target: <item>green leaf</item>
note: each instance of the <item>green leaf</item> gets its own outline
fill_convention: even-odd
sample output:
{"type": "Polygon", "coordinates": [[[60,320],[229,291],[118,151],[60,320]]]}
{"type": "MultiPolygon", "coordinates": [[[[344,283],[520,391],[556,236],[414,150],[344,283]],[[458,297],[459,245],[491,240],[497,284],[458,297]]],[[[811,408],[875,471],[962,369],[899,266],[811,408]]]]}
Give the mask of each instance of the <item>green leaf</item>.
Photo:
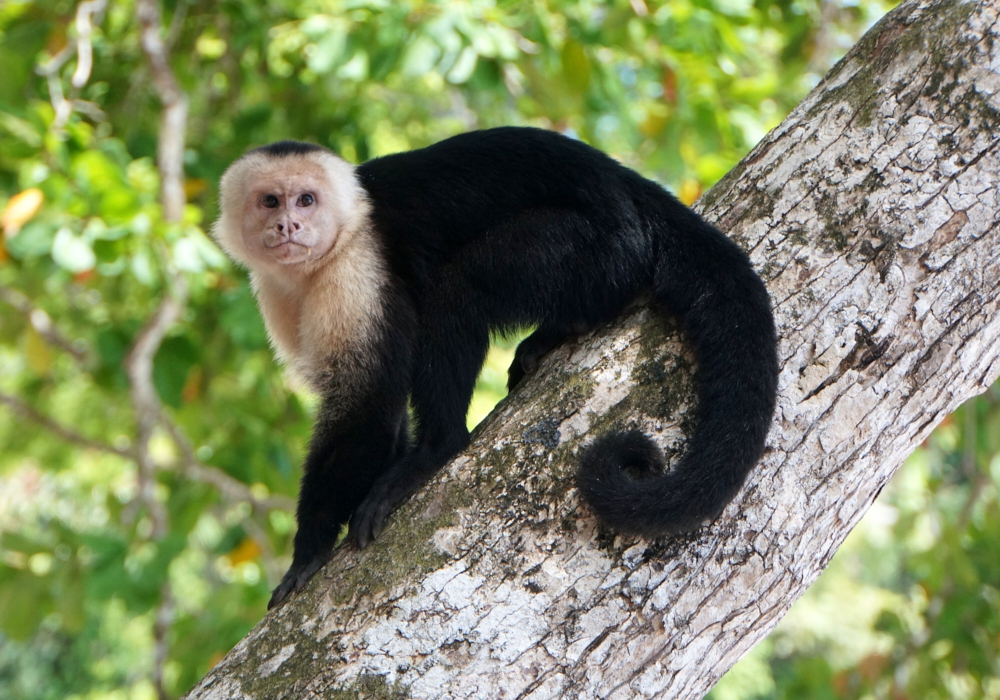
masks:
{"type": "Polygon", "coordinates": [[[561,59],[563,70],[563,75],[570,88],[577,93],[584,93],[589,86],[591,74],[591,67],[586,53],[583,46],[577,40],[569,39],[564,43],[561,53],[561,59]]]}
{"type": "Polygon", "coordinates": [[[228,266],[228,260],[210,240],[197,227],[189,227],[186,233],[174,245],[174,262],[182,270],[194,273],[202,272],[208,269],[220,269],[228,266]]]}
{"type": "Polygon", "coordinates": [[[67,633],[76,634],[80,633],[86,621],[86,589],[82,577],[74,570],[61,577],[54,600],[54,609],[59,615],[62,627],[67,633]]]}
{"type": "Polygon", "coordinates": [[[160,399],[166,404],[176,408],[182,405],[182,393],[191,368],[199,361],[199,355],[198,348],[185,336],[173,336],[165,340],[161,345],[154,359],[153,374],[153,381],[160,399]]]}
{"type": "Polygon", "coordinates": [[[0,545],[3,549],[18,552],[29,555],[41,552],[50,552],[52,548],[51,542],[40,542],[33,538],[15,532],[5,531],[0,536],[0,545]]]}
{"type": "Polygon", "coordinates": [[[41,621],[52,609],[52,601],[48,588],[40,578],[29,572],[0,566],[0,629],[11,638],[17,640],[25,640],[33,634],[41,621]]]}
{"type": "Polygon", "coordinates": [[[68,228],[63,227],[57,232],[52,244],[52,258],[61,267],[73,273],[80,273],[93,269],[97,260],[95,253],[86,239],[76,235],[68,228]]]}
{"type": "Polygon", "coordinates": [[[469,80],[475,69],[478,57],[477,53],[471,46],[467,46],[462,51],[450,70],[447,75],[448,81],[455,84],[459,84],[464,83],[469,80]]]}
{"type": "Polygon", "coordinates": [[[32,220],[22,227],[17,235],[3,242],[7,250],[13,257],[19,259],[34,258],[51,253],[56,234],[59,229],[58,223],[32,220]]]}
{"type": "Polygon", "coordinates": [[[344,53],[347,42],[347,24],[340,22],[334,22],[316,43],[307,48],[313,49],[307,52],[307,64],[310,69],[318,74],[328,73],[337,65],[344,53]]]}
{"type": "Polygon", "coordinates": [[[437,44],[428,36],[419,36],[410,45],[403,60],[403,74],[410,77],[422,77],[431,71],[437,63],[441,55],[441,51],[437,44]]]}

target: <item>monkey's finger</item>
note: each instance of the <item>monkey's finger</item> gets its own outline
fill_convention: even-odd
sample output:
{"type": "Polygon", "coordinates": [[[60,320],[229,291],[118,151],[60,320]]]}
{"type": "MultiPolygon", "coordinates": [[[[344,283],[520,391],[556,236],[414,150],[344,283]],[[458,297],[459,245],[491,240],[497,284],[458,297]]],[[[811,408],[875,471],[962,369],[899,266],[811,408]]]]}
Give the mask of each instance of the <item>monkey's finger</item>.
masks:
{"type": "Polygon", "coordinates": [[[389,509],[384,501],[374,504],[370,501],[365,501],[356,512],[357,523],[352,523],[351,529],[355,532],[354,541],[360,549],[364,548],[381,534],[389,509]]]}

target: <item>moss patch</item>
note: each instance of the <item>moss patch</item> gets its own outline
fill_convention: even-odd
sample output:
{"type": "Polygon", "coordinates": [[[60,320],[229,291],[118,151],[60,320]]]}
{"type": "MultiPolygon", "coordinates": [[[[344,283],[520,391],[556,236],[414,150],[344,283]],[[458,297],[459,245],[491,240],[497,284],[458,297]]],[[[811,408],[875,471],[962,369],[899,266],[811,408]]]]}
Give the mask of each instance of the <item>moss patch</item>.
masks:
{"type": "Polygon", "coordinates": [[[432,488],[421,497],[409,501],[391,516],[387,530],[368,547],[355,566],[341,573],[342,586],[330,596],[338,607],[359,595],[371,596],[388,589],[401,582],[421,580],[424,575],[440,568],[451,558],[433,545],[432,538],[437,530],[455,524],[455,511],[468,505],[474,496],[466,486],[456,481],[449,481],[432,488]]]}
{"type": "Polygon", "coordinates": [[[323,694],[324,700],[405,700],[410,697],[408,687],[398,681],[391,685],[386,681],[384,677],[372,674],[363,674],[347,688],[337,688],[323,694]]]}

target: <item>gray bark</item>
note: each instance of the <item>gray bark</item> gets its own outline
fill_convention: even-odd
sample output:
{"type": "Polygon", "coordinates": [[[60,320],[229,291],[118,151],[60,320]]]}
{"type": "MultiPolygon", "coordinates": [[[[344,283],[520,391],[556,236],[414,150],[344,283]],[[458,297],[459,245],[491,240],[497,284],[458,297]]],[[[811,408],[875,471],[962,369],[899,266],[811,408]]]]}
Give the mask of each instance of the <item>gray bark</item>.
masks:
{"type": "Polygon", "coordinates": [[[639,304],[615,326],[561,348],[482,425],[470,449],[396,514],[379,540],[363,553],[347,548],[296,599],[265,618],[187,697],[194,698],[412,697],[495,698],[698,698],[773,626],[818,574],[906,456],[962,401],[986,389],[1000,375],[999,228],[1000,31],[995,4],[944,1],[905,3],[879,23],[782,124],[700,202],[705,214],[749,250],[773,297],[783,365],[778,409],[765,456],[743,490],[716,522],[691,535],[654,541],[615,535],[597,524],[572,487],[578,447],[612,425],[634,425],[651,432],[670,455],[681,454],[690,429],[693,361],[674,325],[639,304]]]}

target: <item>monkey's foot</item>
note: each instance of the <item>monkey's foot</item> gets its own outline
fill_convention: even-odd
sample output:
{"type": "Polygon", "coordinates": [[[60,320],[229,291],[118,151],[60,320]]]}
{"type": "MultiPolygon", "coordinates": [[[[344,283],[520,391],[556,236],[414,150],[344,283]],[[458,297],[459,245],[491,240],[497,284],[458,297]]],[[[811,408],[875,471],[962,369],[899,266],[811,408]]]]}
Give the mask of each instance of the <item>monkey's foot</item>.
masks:
{"type": "Polygon", "coordinates": [[[361,550],[381,534],[385,526],[386,521],[393,508],[395,500],[385,493],[379,493],[380,489],[373,489],[362,503],[355,511],[350,522],[349,536],[361,550]]]}
{"type": "Polygon", "coordinates": [[[468,444],[468,433],[453,438],[451,446],[432,456],[419,448],[394,465],[377,480],[363,501],[355,510],[351,518],[348,537],[360,548],[364,548],[381,534],[392,511],[432,478],[439,468],[468,444]]]}
{"type": "Polygon", "coordinates": [[[348,536],[362,550],[382,533],[388,518],[395,508],[427,482],[437,470],[419,462],[405,461],[397,464],[377,480],[362,503],[356,508],[351,519],[348,536]]]}
{"type": "Polygon", "coordinates": [[[508,391],[512,391],[525,377],[536,369],[540,359],[545,352],[533,352],[529,350],[524,350],[526,344],[526,340],[517,348],[514,359],[508,370],[508,381],[507,383],[508,391]]]}
{"type": "Polygon", "coordinates": [[[313,558],[310,562],[302,566],[293,565],[285,575],[280,583],[274,590],[267,606],[268,611],[280,605],[291,593],[301,591],[316,572],[324,566],[330,558],[330,553],[313,558]]]}
{"type": "MultiPolygon", "coordinates": [[[[508,371],[508,391],[512,391],[527,375],[535,371],[542,357],[561,343],[571,334],[567,331],[542,328],[540,327],[520,343],[516,349],[514,359],[508,371]]],[[[578,330],[582,331],[585,327],[581,325],[579,329],[573,328],[574,333],[578,330]]]]}

